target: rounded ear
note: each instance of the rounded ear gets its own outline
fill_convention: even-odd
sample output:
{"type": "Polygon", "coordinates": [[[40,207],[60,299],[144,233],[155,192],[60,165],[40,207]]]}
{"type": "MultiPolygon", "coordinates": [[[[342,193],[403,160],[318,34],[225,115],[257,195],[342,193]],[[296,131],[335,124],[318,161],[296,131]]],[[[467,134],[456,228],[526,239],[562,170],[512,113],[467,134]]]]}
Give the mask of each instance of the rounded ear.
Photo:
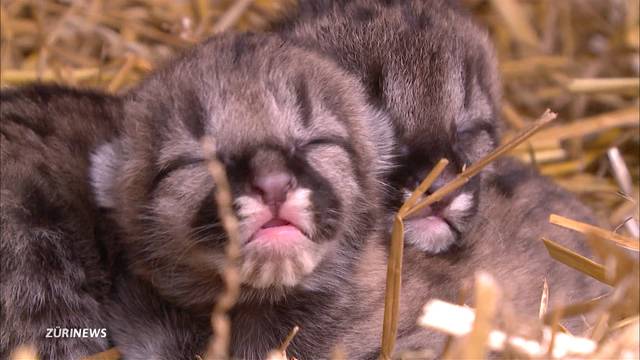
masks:
{"type": "Polygon", "coordinates": [[[91,156],[90,178],[95,198],[99,206],[105,208],[115,208],[115,193],[114,191],[117,174],[121,161],[121,154],[119,142],[115,140],[98,147],[91,156]]]}

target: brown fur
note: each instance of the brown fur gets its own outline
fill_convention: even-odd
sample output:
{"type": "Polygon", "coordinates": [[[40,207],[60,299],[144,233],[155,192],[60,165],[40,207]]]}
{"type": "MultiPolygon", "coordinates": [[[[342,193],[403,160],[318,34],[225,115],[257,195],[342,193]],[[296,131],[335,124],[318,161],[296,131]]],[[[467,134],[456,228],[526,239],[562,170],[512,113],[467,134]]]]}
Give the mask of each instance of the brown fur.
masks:
{"type": "MultiPolygon", "coordinates": [[[[280,283],[274,268],[283,265],[275,259],[251,257],[251,243],[243,239],[241,268],[250,267],[243,280],[239,303],[230,314],[233,323],[232,354],[243,358],[258,359],[280,344],[295,324],[304,329],[291,345],[291,353],[308,359],[327,355],[349,319],[348,314],[356,304],[353,294],[353,271],[366,240],[376,235],[382,192],[381,178],[392,143],[391,130],[383,116],[368,106],[360,83],[326,58],[289,45],[274,36],[230,34],[209,40],[150,77],[124,98],[126,123],[121,138],[96,152],[92,177],[101,203],[112,210],[116,222],[122,227],[126,259],[129,271],[116,285],[116,297],[110,309],[114,340],[127,359],[143,358],[146,352],[163,357],[187,358],[202,345],[209,313],[221,289],[220,275],[224,257],[225,234],[219,225],[212,193],[214,185],[202,157],[201,136],[214,136],[219,158],[226,165],[241,224],[251,223],[244,203],[260,203],[251,182],[265,172],[289,172],[297,178],[297,187],[309,190],[313,227],[309,248],[298,252],[298,258],[317,258],[319,262],[308,274],[291,273],[287,281],[296,280],[293,286],[280,283]],[[155,331],[172,323],[176,324],[171,332],[155,331]]],[[[302,266],[310,266],[308,260],[302,260],[302,266]]]]}
{"type": "MultiPolygon", "coordinates": [[[[482,182],[483,190],[477,216],[471,225],[471,230],[464,239],[465,246],[439,255],[431,255],[408,248],[404,253],[403,278],[400,311],[400,319],[396,352],[427,349],[439,354],[444,343],[444,335],[421,328],[415,324],[425,303],[434,298],[457,303],[463,290],[471,296],[474,274],[479,271],[488,272],[497,280],[504,294],[500,312],[504,317],[510,314],[504,312],[507,307],[519,318],[535,318],[538,314],[544,279],[548,281],[550,292],[550,309],[560,304],[590,299],[603,293],[607,288],[594,280],[552,259],[547,253],[540,239],[545,236],[567,247],[585,253],[585,240],[580,234],[549,224],[547,220],[551,212],[588,222],[594,222],[591,211],[562,189],[530,168],[514,160],[506,159],[497,161],[494,171],[482,182]]],[[[383,310],[386,255],[386,246],[371,242],[359,269],[359,293],[363,301],[354,313],[356,320],[342,343],[353,358],[377,358],[380,346],[383,310]]],[[[584,318],[573,318],[563,323],[575,334],[580,334],[587,327],[584,318]]],[[[473,298],[468,296],[464,302],[473,307],[473,298]]],[[[518,331],[521,324],[511,324],[511,330],[518,331]]]]}
{"type": "MultiPolygon", "coordinates": [[[[400,193],[411,191],[439,159],[444,157],[452,162],[434,188],[440,187],[466,164],[473,163],[497,146],[500,131],[499,106],[500,94],[496,60],[486,32],[477,26],[458,8],[445,1],[327,0],[323,1],[302,1],[299,12],[277,27],[277,31],[308,47],[330,55],[345,68],[358,76],[367,87],[370,102],[388,113],[393,123],[399,148],[396,167],[388,179],[398,193],[389,206],[389,214],[395,213],[401,201],[400,193]]],[[[443,337],[432,332],[418,331],[415,322],[424,303],[434,297],[456,302],[460,287],[471,282],[475,271],[487,270],[497,278],[517,311],[534,315],[538,308],[543,279],[548,278],[553,299],[573,300],[601,293],[603,287],[551,259],[539,240],[540,236],[546,235],[583,253],[588,252],[581,238],[576,234],[548,224],[548,216],[552,211],[589,222],[594,222],[591,212],[571,195],[530,169],[508,159],[490,166],[466,186],[447,199],[445,204],[458,194],[473,194],[473,205],[463,217],[449,219],[457,233],[453,243],[446,237],[434,237],[428,229],[421,229],[408,220],[405,226],[405,264],[398,352],[426,347],[440,351],[443,337]]],[[[371,243],[360,269],[359,284],[366,284],[361,290],[362,305],[356,312],[358,320],[343,342],[351,355],[360,358],[374,358],[378,356],[382,319],[386,254],[385,245],[371,243]]],[[[571,323],[574,329],[585,328],[579,319],[571,323]]]]}
{"type": "Polygon", "coordinates": [[[108,295],[110,284],[108,254],[113,248],[107,228],[98,221],[99,211],[93,199],[89,178],[89,153],[97,146],[116,136],[121,116],[119,99],[93,91],[76,90],[55,86],[37,85],[20,89],[4,90],[0,93],[1,189],[0,214],[1,222],[0,253],[2,257],[0,272],[0,358],[7,359],[12,348],[21,344],[33,344],[45,359],[76,359],[108,348],[107,338],[46,338],[47,328],[106,328],[100,304],[108,295]]]}
{"type": "MultiPolygon", "coordinates": [[[[3,144],[2,255],[13,254],[18,261],[3,263],[2,273],[16,278],[2,285],[2,352],[18,343],[37,339],[39,330],[52,321],[70,321],[69,326],[108,326],[111,338],[127,359],[191,359],[203,350],[209,334],[208,314],[221,288],[220,278],[225,238],[218,221],[212,196],[213,184],[202,158],[199,139],[207,134],[216,137],[218,154],[228,169],[234,197],[252,196],[251,179],[263,172],[291,171],[312,194],[314,233],[311,240],[323,250],[312,272],[296,279],[296,286],[283,285],[274,274],[267,287],[256,286],[255,277],[279,264],[264,258],[244,282],[239,303],[232,311],[232,353],[238,357],[253,359],[278,346],[295,324],[303,328],[289,348],[289,354],[301,358],[327,358],[333,346],[342,342],[352,358],[376,358],[379,351],[386,268],[386,241],[381,234],[382,179],[392,141],[385,117],[368,105],[361,84],[324,57],[293,46],[274,36],[232,34],[209,40],[157,72],[121,100],[99,96],[87,106],[83,95],[63,95],[51,107],[37,94],[21,94],[13,108],[24,119],[7,121],[3,94],[3,144]],[[32,309],[42,310],[44,302],[26,306],[16,305],[21,282],[36,285],[36,299],[57,300],[56,294],[44,293],[51,283],[46,275],[58,276],[55,264],[38,271],[31,259],[49,259],[66,256],[69,265],[61,274],[74,276],[61,283],[69,299],[83,298],[76,318],[68,315],[77,308],[55,307],[49,316],[30,316],[32,309]],[[28,221],[47,222],[52,234],[58,237],[57,217],[60,207],[68,212],[68,242],[52,241],[65,247],[18,253],[24,242],[15,243],[4,225],[28,214],[28,221]],[[122,229],[120,242],[106,248],[117,253],[116,275],[108,274],[94,238],[97,210],[88,190],[89,155],[93,151],[91,173],[97,201],[122,229]],[[46,183],[34,209],[27,208],[30,192],[43,186],[34,183],[34,169],[43,164],[55,172],[65,203],[41,214],[56,197],[56,187],[46,183]],[[46,146],[34,156],[38,161],[22,163],[12,160],[33,147],[39,148],[44,139],[55,139],[51,152],[46,146]],[[55,119],[55,137],[42,133],[46,121],[28,122],[41,117],[55,119]],[[19,144],[22,138],[32,142],[5,150],[5,140],[19,144]],[[77,150],[69,140],[79,136],[85,139],[77,150]],[[68,164],[46,156],[73,159],[68,164]],[[78,132],[75,126],[85,123],[89,128],[78,132]],[[121,133],[116,119],[125,118],[121,133]],[[3,324],[21,324],[8,331],[3,324]],[[5,191],[17,200],[5,200],[5,191]],[[87,236],[75,240],[76,231],[87,236]],[[99,115],[107,117],[103,128],[99,115]],[[38,279],[20,277],[37,274],[38,279]]],[[[499,280],[516,310],[535,315],[543,278],[549,279],[553,299],[586,297],[598,292],[598,287],[549,258],[538,240],[541,234],[583,251],[583,244],[576,234],[550,226],[546,218],[552,212],[591,222],[590,212],[570,195],[526,167],[505,159],[487,171],[475,185],[480,189],[477,208],[456,245],[434,254],[407,246],[397,352],[426,347],[440,350],[443,336],[417,328],[415,322],[424,303],[432,297],[455,301],[460,288],[471,281],[474,271],[487,270],[499,280]]],[[[461,46],[449,49],[450,33],[437,31],[433,37],[435,49],[425,88],[402,77],[402,65],[393,76],[384,76],[384,93],[393,95],[393,106],[383,107],[393,118],[397,137],[422,156],[408,158],[427,163],[445,154],[453,156],[458,167],[494,147],[490,135],[495,128],[496,83],[482,78],[482,71],[465,72],[472,77],[464,97],[457,92],[460,84],[445,87],[452,69],[461,69],[460,56],[477,54],[470,46],[474,35],[460,35],[461,46]],[[462,151],[454,146],[458,132],[479,118],[481,124],[462,151]],[[471,99],[461,118],[452,115],[467,96],[471,99]],[[443,86],[449,93],[431,96],[443,86]]],[[[51,357],[77,356],[106,347],[105,340],[64,341],[38,344],[51,357]]],[[[441,3],[432,8],[445,14],[436,21],[457,20],[441,3]]],[[[406,19],[401,7],[393,7],[391,19],[406,19]]],[[[41,239],[35,234],[26,238],[29,245],[41,239]]],[[[409,161],[399,168],[413,171],[409,161]]],[[[426,169],[416,165],[415,176],[426,169]]]]}
{"type": "MultiPolygon", "coordinates": [[[[449,1],[439,0],[411,0],[407,1],[369,0],[344,1],[340,0],[301,1],[299,12],[278,27],[278,31],[294,41],[331,56],[342,66],[359,77],[367,89],[370,103],[386,111],[392,121],[398,146],[396,165],[388,180],[395,192],[389,204],[390,213],[394,213],[408,193],[412,191],[441,157],[451,161],[442,178],[450,179],[465,165],[469,165],[488,153],[497,145],[500,131],[499,111],[500,89],[495,55],[487,34],[449,1]]],[[[407,242],[421,251],[437,253],[458,245],[463,234],[468,230],[478,202],[478,182],[473,180],[446,200],[453,201],[454,196],[463,194],[470,199],[465,210],[447,216],[449,231],[425,231],[411,222],[406,225],[407,242]]],[[[446,201],[440,204],[443,209],[447,205],[446,201]]]]}

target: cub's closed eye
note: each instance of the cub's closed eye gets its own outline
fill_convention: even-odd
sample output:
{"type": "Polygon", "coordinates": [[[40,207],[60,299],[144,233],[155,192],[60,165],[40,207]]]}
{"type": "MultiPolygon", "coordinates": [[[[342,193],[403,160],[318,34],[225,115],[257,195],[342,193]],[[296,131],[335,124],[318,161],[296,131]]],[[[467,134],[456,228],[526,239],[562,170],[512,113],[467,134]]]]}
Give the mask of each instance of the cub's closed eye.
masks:
{"type": "Polygon", "coordinates": [[[476,136],[480,136],[483,132],[493,138],[496,132],[495,126],[492,122],[488,121],[481,121],[479,120],[474,122],[471,126],[468,126],[457,131],[456,136],[459,140],[464,141],[470,140],[476,136]]]}
{"type": "Polygon", "coordinates": [[[205,162],[205,159],[199,157],[181,156],[171,161],[158,172],[154,178],[152,182],[151,191],[155,189],[161,181],[170,175],[174,171],[188,167],[199,165],[205,162]]]}
{"type": "Polygon", "coordinates": [[[470,140],[474,137],[479,135],[479,133],[483,130],[471,129],[470,130],[466,130],[457,132],[456,136],[458,140],[458,141],[462,141],[465,142],[470,140]]]}
{"type": "Polygon", "coordinates": [[[324,138],[318,138],[312,139],[303,143],[302,147],[310,147],[324,145],[340,145],[340,143],[344,140],[340,139],[336,139],[327,137],[322,137],[324,138]]]}
{"type": "Polygon", "coordinates": [[[355,152],[353,147],[351,143],[344,139],[339,137],[317,137],[319,138],[314,138],[303,143],[298,149],[307,150],[317,146],[337,146],[341,148],[348,153],[353,156],[355,152]]]}

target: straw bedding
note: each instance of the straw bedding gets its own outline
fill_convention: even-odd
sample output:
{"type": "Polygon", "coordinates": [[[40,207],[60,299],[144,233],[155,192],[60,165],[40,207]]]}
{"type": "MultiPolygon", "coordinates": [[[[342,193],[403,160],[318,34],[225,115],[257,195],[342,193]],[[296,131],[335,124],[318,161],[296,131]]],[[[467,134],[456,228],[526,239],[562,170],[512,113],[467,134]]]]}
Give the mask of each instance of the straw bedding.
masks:
{"type": "MultiPolygon", "coordinates": [[[[516,133],[531,126],[545,108],[550,108],[559,115],[553,124],[511,146],[510,154],[530,163],[578,196],[595,210],[607,228],[598,228],[553,215],[550,222],[585,234],[597,253],[609,260],[598,263],[579,257],[545,238],[550,256],[616,287],[612,297],[566,306],[562,312],[546,312],[545,291],[541,295],[540,321],[547,325],[547,336],[534,341],[543,350],[520,347],[510,339],[500,342],[500,330],[491,327],[499,289],[490,277],[478,273],[474,289],[480,305],[468,324],[464,319],[470,309],[432,301],[427,306],[420,323],[453,335],[445,357],[452,358],[481,356],[487,349],[502,350],[505,356],[529,357],[570,356],[561,349],[581,349],[572,358],[639,358],[639,302],[637,250],[640,161],[639,107],[640,69],[639,0],[466,0],[465,4],[478,21],[488,28],[498,51],[505,95],[503,101],[504,143],[517,139],[516,133]],[[596,311],[600,321],[584,338],[560,335],[559,320],[564,316],[587,312],[596,311]],[[444,307],[452,315],[443,320],[433,316],[444,307]]],[[[231,29],[260,31],[295,6],[294,0],[177,0],[91,0],[87,1],[43,0],[3,0],[0,4],[1,51],[0,56],[1,86],[11,86],[41,80],[118,92],[131,86],[173,54],[211,35],[231,29]]],[[[117,359],[117,349],[96,355],[95,359],[117,359]]],[[[387,339],[392,332],[393,315],[384,325],[387,339]]],[[[273,358],[286,358],[286,340],[273,358]]],[[[30,358],[29,349],[24,349],[16,358],[30,358]]],[[[392,308],[394,294],[389,290],[387,307],[392,308]]],[[[402,208],[405,214],[415,207],[415,202],[402,208]]]]}

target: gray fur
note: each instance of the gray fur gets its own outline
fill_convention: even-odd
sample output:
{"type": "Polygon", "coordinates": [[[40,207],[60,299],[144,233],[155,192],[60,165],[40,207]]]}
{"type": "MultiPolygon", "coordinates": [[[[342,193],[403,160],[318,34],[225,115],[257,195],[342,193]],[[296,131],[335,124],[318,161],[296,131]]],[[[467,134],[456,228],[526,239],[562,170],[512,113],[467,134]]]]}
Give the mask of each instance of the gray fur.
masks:
{"type": "Polygon", "coordinates": [[[90,152],[97,146],[116,136],[121,113],[119,99],[93,91],[75,90],[54,86],[32,86],[21,89],[0,91],[1,192],[0,209],[1,228],[0,245],[1,264],[0,271],[0,358],[7,359],[14,346],[33,343],[45,359],[77,359],[105,349],[109,346],[107,338],[46,338],[48,328],[84,328],[101,329],[106,327],[101,305],[108,295],[110,286],[109,253],[114,247],[105,225],[98,221],[99,211],[94,201],[88,179],[90,152]]]}
{"type": "MultiPolygon", "coordinates": [[[[504,294],[499,310],[500,316],[515,316],[524,322],[507,321],[512,332],[528,331],[523,325],[537,317],[544,280],[548,281],[550,292],[550,310],[560,305],[590,299],[603,294],[608,287],[552,259],[547,253],[540,238],[544,236],[581,253],[588,253],[583,235],[550,224],[547,219],[552,212],[588,223],[596,222],[591,211],[570,194],[539,174],[532,168],[510,159],[496,161],[493,170],[484,176],[478,212],[470,225],[470,232],[463,238],[463,246],[435,255],[405,248],[398,337],[395,353],[427,349],[439,354],[443,349],[445,338],[444,334],[420,328],[416,323],[424,304],[432,298],[457,303],[463,290],[467,295],[463,302],[474,307],[472,286],[475,272],[486,271],[496,279],[504,294]]],[[[387,254],[386,246],[371,242],[362,260],[358,275],[360,279],[358,295],[363,300],[354,313],[353,326],[344,339],[344,345],[350,356],[357,358],[374,358],[379,351],[383,311],[384,293],[382,289],[386,275],[385,267],[387,254]]],[[[581,334],[588,326],[584,318],[572,318],[562,323],[574,334],[581,334]]]]}
{"type": "MultiPolygon", "coordinates": [[[[296,263],[291,287],[275,275],[262,282],[261,274],[279,265],[270,259],[242,259],[241,264],[256,260],[254,271],[248,271],[238,304],[232,311],[232,352],[235,357],[257,359],[278,346],[296,324],[302,329],[289,348],[289,354],[301,358],[327,358],[335,345],[342,342],[351,357],[365,359],[378,357],[383,307],[387,243],[381,230],[383,185],[393,141],[385,112],[391,115],[398,139],[420,155],[411,159],[430,165],[441,156],[451,155],[457,168],[492,149],[498,97],[492,59],[483,34],[443,3],[433,3],[433,34],[424,31],[415,36],[432,45],[427,68],[412,68],[408,60],[422,57],[400,40],[408,40],[405,6],[358,1],[347,7],[347,14],[368,18],[368,12],[353,6],[364,4],[389,14],[375,19],[378,39],[402,45],[383,79],[386,104],[366,95],[359,81],[322,56],[288,44],[276,36],[230,34],[207,41],[155,73],[120,100],[101,96],[86,106],[82,96],[54,103],[53,112],[37,94],[21,93],[13,99],[3,93],[2,140],[2,255],[15,260],[2,265],[2,356],[18,343],[35,340],[41,351],[53,358],[77,357],[106,348],[105,339],[51,343],[37,341],[40,329],[51,321],[70,321],[69,326],[108,326],[110,338],[127,359],[190,359],[203,352],[209,333],[209,313],[221,289],[220,273],[226,236],[219,225],[212,196],[213,182],[202,159],[201,136],[214,136],[221,161],[226,165],[235,198],[256,198],[250,185],[252,177],[268,171],[291,171],[311,194],[314,213],[311,236],[319,262],[303,277],[296,263]],[[50,147],[44,132],[26,145],[17,140],[40,131],[40,127],[14,129],[4,105],[21,116],[40,118],[45,109],[62,133],[52,138],[67,147],[76,136],[89,139],[79,149],[50,147]],[[22,220],[43,221],[50,215],[37,212],[57,197],[60,188],[69,230],[49,224],[44,237],[55,238],[46,249],[27,247],[41,240],[40,233],[30,232],[22,220]],[[19,298],[57,300],[56,294],[44,293],[51,284],[60,285],[66,302],[44,316],[32,316],[43,304],[18,304],[19,298]],[[50,282],[57,269],[49,263],[43,270],[29,259],[65,259],[64,281],[50,282]],[[484,58],[488,72],[460,69],[467,56],[484,58]],[[36,183],[40,163],[54,171],[53,185],[36,183]],[[29,208],[29,190],[47,191],[38,208],[29,208]],[[34,162],[17,162],[19,153],[41,147],[34,162]],[[461,146],[454,138],[475,125],[478,118],[482,124],[461,146]],[[293,168],[291,156],[297,152],[308,165],[293,168]],[[94,130],[76,130],[78,113],[94,130]],[[444,29],[450,22],[466,31],[457,36],[444,29]],[[99,261],[100,247],[93,242],[106,242],[106,261],[99,261]],[[116,238],[95,240],[96,229],[116,238]],[[385,20],[398,25],[399,33],[390,32],[385,20]],[[459,85],[471,74],[470,87],[459,85]],[[100,218],[98,204],[107,215],[100,218]]],[[[433,251],[406,247],[398,352],[425,347],[441,350],[443,336],[417,328],[415,322],[424,303],[432,297],[455,302],[459,289],[469,282],[477,269],[493,272],[518,312],[536,312],[542,280],[549,279],[553,299],[587,297],[599,291],[598,287],[548,258],[538,239],[542,234],[583,251],[584,243],[573,233],[550,226],[546,220],[551,211],[592,223],[591,213],[571,196],[528,168],[506,159],[487,170],[473,186],[482,189],[474,213],[459,226],[466,230],[454,245],[433,251]]],[[[322,14],[344,25],[344,37],[360,52],[359,31],[330,11],[322,14]]],[[[426,168],[405,161],[389,179],[400,180],[409,169],[417,178],[426,168]]],[[[243,204],[235,203],[242,223],[252,216],[242,214],[243,204]]],[[[406,6],[418,8],[424,4],[413,0],[406,6]]],[[[380,49],[365,48],[380,59],[380,49]]],[[[398,189],[414,185],[394,182],[398,189]]]]}
{"type": "MultiPolygon", "coordinates": [[[[313,357],[327,355],[340,333],[326,334],[326,329],[344,330],[355,302],[352,273],[367,239],[376,235],[382,194],[382,180],[392,147],[391,130],[381,113],[368,106],[359,82],[321,56],[288,45],[276,37],[253,35],[229,35],[209,40],[150,77],[137,88],[119,98],[56,87],[2,92],[2,256],[2,307],[2,358],[18,345],[34,343],[43,357],[55,359],[79,358],[116,344],[125,358],[191,359],[202,352],[210,334],[208,317],[221,288],[220,276],[225,238],[215,211],[212,180],[206,168],[200,144],[201,136],[215,136],[219,158],[226,164],[235,198],[256,197],[250,185],[252,177],[267,171],[290,171],[295,174],[310,215],[310,248],[322,251],[300,254],[316,259],[310,266],[308,258],[292,268],[294,285],[280,283],[275,271],[269,287],[255,287],[251,281],[243,283],[240,300],[232,314],[233,328],[232,351],[236,357],[259,358],[278,346],[295,324],[306,330],[291,344],[291,352],[313,357]],[[47,327],[107,327],[109,338],[48,340],[43,333],[47,327]]],[[[280,263],[263,257],[247,276],[259,276],[280,263]]],[[[242,214],[242,204],[236,204],[242,222],[251,216],[242,214]]]]}
{"type": "MultiPolygon", "coordinates": [[[[448,1],[327,0],[323,1],[302,1],[299,12],[275,29],[293,41],[331,56],[346,69],[359,76],[369,91],[369,101],[390,115],[399,148],[396,166],[388,179],[398,193],[389,204],[389,215],[396,212],[404,194],[410,192],[441,157],[448,158],[452,162],[431,191],[440,187],[467,165],[487,154],[497,145],[500,131],[499,107],[500,93],[495,56],[485,31],[474,25],[470,19],[448,1]]],[[[439,236],[420,228],[411,219],[405,223],[405,258],[400,326],[397,352],[427,348],[440,352],[445,338],[440,334],[419,329],[415,323],[422,307],[428,299],[435,298],[456,302],[461,288],[472,281],[475,271],[486,270],[497,278],[517,312],[535,317],[544,279],[549,280],[553,302],[586,299],[604,292],[605,287],[551,259],[542,245],[539,237],[547,236],[582,253],[588,253],[583,239],[575,233],[549,225],[548,215],[558,213],[590,223],[595,222],[592,212],[571,195],[529,168],[511,160],[502,160],[487,168],[464,188],[443,200],[450,205],[462,194],[473,194],[473,205],[467,211],[447,219],[456,229],[455,237],[439,236]]],[[[359,280],[361,304],[354,313],[353,326],[344,338],[344,345],[352,358],[374,358],[378,356],[383,312],[386,245],[370,242],[360,266],[359,280]]],[[[585,323],[576,318],[568,324],[574,331],[585,329],[585,323]]]]}
{"type": "MultiPolygon", "coordinates": [[[[416,187],[441,157],[452,161],[443,178],[451,179],[465,165],[469,165],[488,153],[497,145],[500,129],[499,112],[500,90],[495,55],[487,34],[449,0],[411,0],[407,1],[367,0],[344,1],[340,0],[301,1],[299,12],[278,26],[277,30],[294,41],[331,56],[346,69],[357,75],[366,86],[370,102],[389,114],[394,127],[398,146],[396,167],[388,179],[396,193],[390,201],[390,212],[395,212],[403,198],[416,187]]],[[[466,193],[473,196],[468,211],[447,216],[451,231],[442,231],[440,235],[434,235],[433,231],[425,231],[412,222],[407,223],[407,241],[423,251],[437,253],[459,244],[460,236],[467,231],[478,200],[478,183],[473,181],[454,195],[466,193]]],[[[453,195],[444,201],[454,199],[453,195]]]]}
{"type": "MultiPolygon", "coordinates": [[[[309,253],[299,252],[300,257],[318,257],[318,264],[305,276],[292,275],[293,286],[279,283],[276,276],[254,286],[277,264],[276,260],[251,258],[250,243],[243,241],[242,269],[251,260],[260,265],[244,281],[239,302],[232,312],[232,354],[249,359],[263,358],[268,351],[278,346],[295,324],[304,329],[291,345],[290,352],[306,359],[326,356],[348,323],[350,310],[357,304],[353,294],[353,271],[366,241],[377,234],[375,220],[380,217],[382,182],[392,144],[391,130],[381,113],[368,106],[360,83],[325,57],[288,45],[275,36],[229,34],[209,40],[154,74],[124,97],[125,123],[122,136],[110,147],[102,147],[94,156],[94,185],[102,205],[111,205],[114,218],[121,228],[126,262],[131,272],[115,285],[116,298],[109,307],[114,341],[127,358],[138,359],[148,352],[166,358],[186,358],[203,350],[200,345],[207,336],[208,316],[221,289],[220,273],[223,265],[225,236],[218,223],[212,191],[214,186],[200,148],[202,135],[215,137],[218,155],[226,166],[235,199],[256,202],[250,180],[263,172],[278,171],[294,173],[299,187],[308,189],[314,212],[311,239],[315,245],[309,253]],[[185,350],[169,356],[172,348],[185,350]],[[176,161],[189,160],[176,167],[176,161]],[[171,326],[171,331],[156,331],[171,326]]],[[[235,204],[242,225],[248,220],[243,214],[243,204],[235,204]]]]}

